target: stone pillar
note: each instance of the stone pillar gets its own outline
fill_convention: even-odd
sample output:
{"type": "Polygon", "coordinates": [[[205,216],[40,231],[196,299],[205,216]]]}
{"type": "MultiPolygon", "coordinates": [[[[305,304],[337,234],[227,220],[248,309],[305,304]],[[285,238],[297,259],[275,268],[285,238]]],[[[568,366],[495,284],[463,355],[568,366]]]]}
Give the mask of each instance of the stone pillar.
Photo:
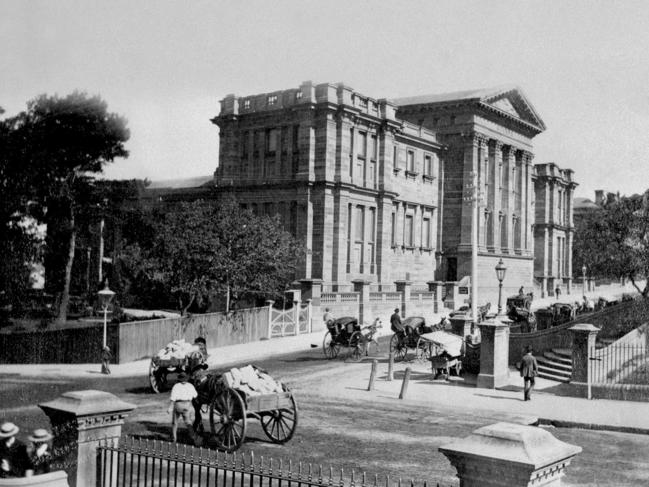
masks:
{"type": "Polygon", "coordinates": [[[128,415],[136,406],[123,401],[113,394],[96,390],[83,390],[64,393],[58,399],[38,405],[50,419],[54,437],[53,444],[53,468],[66,470],[71,487],[97,486],[97,448],[100,443],[117,446],[121,433],[122,424],[128,415]]]}
{"type": "Polygon", "coordinates": [[[588,370],[589,366],[590,352],[595,346],[596,336],[600,329],[591,324],[578,324],[570,328],[572,335],[572,375],[571,380],[574,382],[588,383],[588,370]]]}
{"type": "MultiPolygon", "coordinates": [[[[310,317],[322,317],[321,308],[322,280],[316,279],[303,279],[299,281],[302,287],[301,289],[302,293],[302,299],[308,301],[310,300],[310,317]]],[[[315,320],[311,320],[311,326],[309,327],[310,331],[317,331],[324,330],[324,324],[317,318],[315,320]]]]}
{"type": "Polygon", "coordinates": [[[397,280],[395,283],[397,292],[401,293],[401,314],[402,318],[407,317],[407,313],[408,311],[407,306],[411,299],[411,281],[401,280],[397,280]]]}
{"type": "Polygon", "coordinates": [[[359,324],[363,324],[365,322],[365,318],[372,319],[369,315],[370,302],[369,298],[369,294],[370,290],[369,288],[370,282],[362,279],[356,279],[352,281],[354,288],[354,292],[359,292],[359,324]],[[365,310],[366,306],[368,312],[366,316],[365,310]]]}
{"type": "Polygon", "coordinates": [[[500,252],[501,245],[501,241],[500,221],[499,216],[501,209],[502,200],[500,182],[500,171],[502,171],[502,149],[503,145],[501,141],[496,140],[492,140],[489,145],[490,179],[492,189],[488,197],[488,205],[491,207],[492,215],[491,219],[492,223],[489,229],[491,235],[487,238],[493,244],[487,248],[489,252],[500,252]]]}
{"type": "Polygon", "coordinates": [[[510,323],[508,319],[498,319],[480,323],[481,340],[480,359],[480,373],[477,379],[477,387],[494,389],[508,384],[509,376],[509,347],[510,323]]]}
{"type": "Polygon", "coordinates": [[[457,282],[445,282],[444,284],[446,288],[446,297],[444,303],[445,307],[452,310],[457,308],[459,304],[459,287],[457,282]]]}
{"type": "Polygon", "coordinates": [[[428,281],[427,284],[430,292],[432,292],[435,294],[434,299],[434,313],[440,313],[443,311],[444,303],[442,300],[442,291],[443,283],[438,281],[428,281]]]}
{"type": "Polygon", "coordinates": [[[557,439],[544,429],[532,426],[502,422],[477,429],[469,436],[438,448],[445,455],[456,469],[461,487],[515,487],[532,486],[539,487],[560,486],[562,478],[573,457],[582,451],[581,447],[563,442],[557,439]]]}

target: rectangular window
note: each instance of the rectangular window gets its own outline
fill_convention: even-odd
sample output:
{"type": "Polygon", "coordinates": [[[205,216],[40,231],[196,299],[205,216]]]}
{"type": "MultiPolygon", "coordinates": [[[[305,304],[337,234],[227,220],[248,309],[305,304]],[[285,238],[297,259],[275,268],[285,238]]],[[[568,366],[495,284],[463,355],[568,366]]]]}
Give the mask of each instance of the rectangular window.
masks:
{"type": "Polygon", "coordinates": [[[407,163],[406,170],[411,172],[415,172],[414,161],[414,151],[408,151],[407,154],[407,163]]]}
{"type": "Polygon", "coordinates": [[[249,133],[248,131],[244,131],[242,137],[242,156],[247,158],[248,157],[249,147],[249,133]]]}
{"type": "Polygon", "coordinates": [[[424,174],[431,177],[433,176],[432,157],[429,155],[425,155],[424,158],[424,174]]]}
{"type": "Polygon", "coordinates": [[[297,91],[299,92],[296,92],[295,96],[296,100],[302,99],[303,95],[302,91],[297,91]]]}
{"type": "Polygon", "coordinates": [[[370,158],[375,160],[377,157],[377,136],[372,134],[370,142],[370,158]]]}
{"type": "Polygon", "coordinates": [[[267,99],[268,106],[269,105],[274,105],[276,104],[278,99],[277,95],[269,95],[267,99]]]}
{"type": "Polygon", "coordinates": [[[422,230],[422,247],[429,249],[431,248],[430,235],[430,218],[426,217],[423,219],[422,230]]]}
{"type": "Polygon", "coordinates": [[[299,125],[294,125],[293,127],[292,140],[293,151],[296,152],[299,150],[299,125]]]}
{"type": "Polygon", "coordinates": [[[396,246],[396,213],[393,211],[391,214],[391,245],[392,247],[396,246]]]}
{"type": "Polygon", "coordinates": [[[358,156],[361,157],[366,157],[367,153],[367,133],[363,132],[359,132],[359,137],[358,156]]]}
{"type": "Polygon", "coordinates": [[[278,129],[270,129],[266,131],[266,153],[275,153],[277,149],[277,143],[278,129]]]}
{"type": "Polygon", "coordinates": [[[364,241],[364,207],[360,206],[357,206],[356,209],[355,235],[355,241],[364,241]]]}
{"type": "Polygon", "coordinates": [[[250,109],[251,104],[250,99],[246,99],[245,101],[244,99],[244,109],[248,110],[249,109],[250,109]]]}
{"type": "Polygon", "coordinates": [[[413,215],[406,215],[404,222],[404,246],[409,247],[413,247],[413,215]]]}
{"type": "Polygon", "coordinates": [[[287,153],[288,151],[288,127],[283,127],[281,128],[280,137],[280,144],[282,153],[287,153]]]}
{"type": "Polygon", "coordinates": [[[376,209],[374,208],[370,208],[369,211],[368,232],[367,237],[367,241],[373,243],[375,240],[375,233],[376,213],[376,209]]]}

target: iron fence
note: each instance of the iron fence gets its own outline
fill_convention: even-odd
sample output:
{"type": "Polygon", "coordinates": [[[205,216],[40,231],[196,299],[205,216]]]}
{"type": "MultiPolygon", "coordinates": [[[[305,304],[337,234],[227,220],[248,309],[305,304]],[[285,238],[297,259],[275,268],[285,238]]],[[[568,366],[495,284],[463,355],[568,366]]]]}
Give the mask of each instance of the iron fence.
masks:
{"type": "Polygon", "coordinates": [[[590,356],[591,382],[596,383],[621,384],[640,384],[649,385],[649,350],[645,345],[631,344],[614,344],[604,348],[592,348],[590,352],[590,356]]]}
{"type": "Polygon", "coordinates": [[[324,468],[320,465],[286,462],[260,457],[256,460],[254,454],[245,455],[229,454],[213,450],[159,441],[134,438],[124,438],[119,446],[105,444],[98,447],[99,464],[98,471],[98,485],[102,487],[169,487],[174,486],[213,487],[428,487],[428,482],[404,481],[387,477],[379,480],[378,476],[368,476],[365,472],[357,473],[353,470],[346,475],[343,469],[324,468]]]}

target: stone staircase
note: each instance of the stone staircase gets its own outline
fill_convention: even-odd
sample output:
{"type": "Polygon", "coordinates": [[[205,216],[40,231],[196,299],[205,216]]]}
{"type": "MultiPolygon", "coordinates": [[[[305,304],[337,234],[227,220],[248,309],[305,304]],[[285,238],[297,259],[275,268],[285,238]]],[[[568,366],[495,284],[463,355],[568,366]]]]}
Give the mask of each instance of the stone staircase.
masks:
{"type": "Polygon", "coordinates": [[[539,368],[538,377],[559,382],[570,382],[572,371],[572,353],[570,349],[553,349],[550,351],[544,352],[543,356],[537,358],[539,368]]]}

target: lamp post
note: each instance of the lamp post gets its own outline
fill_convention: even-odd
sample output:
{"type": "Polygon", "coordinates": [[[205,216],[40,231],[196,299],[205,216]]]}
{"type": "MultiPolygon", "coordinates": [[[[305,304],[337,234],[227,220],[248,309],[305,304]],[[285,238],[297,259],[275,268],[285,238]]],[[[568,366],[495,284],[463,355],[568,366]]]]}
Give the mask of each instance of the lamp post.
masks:
{"type": "Polygon", "coordinates": [[[501,297],[502,299],[502,284],[505,277],[506,272],[506,268],[501,258],[497,264],[495,268],[496,273],[499,284],[498,308],[498,315],[500,315],[502,310],[501,297]]]}
{"type": "Polygon", "coordinates": [[[103,311],[104,318],[103,323],[103,347],[107,347],[107,313],[108,307],[113,298],[115,294],[108,286],[108,282],[106,281],[104,289],[98,292],[100,304],[101,304],[103,311]]]}
{"type": "Polygon", "coordinates": [[[587,295],[586,294],[586,275],[587,269],[586,265],[583,265],[581,271],[582,269],[582,286],[583,296],[587,295]]]}

